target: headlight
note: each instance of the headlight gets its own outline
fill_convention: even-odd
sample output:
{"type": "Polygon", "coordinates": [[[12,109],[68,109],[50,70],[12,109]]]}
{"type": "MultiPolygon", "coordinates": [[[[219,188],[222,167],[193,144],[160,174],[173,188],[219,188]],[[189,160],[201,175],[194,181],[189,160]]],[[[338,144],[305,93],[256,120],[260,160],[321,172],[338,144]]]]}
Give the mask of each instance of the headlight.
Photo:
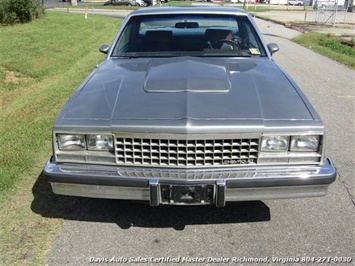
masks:
{"type": "Polygon", "coordinates": [[[113,140],[111,135],[88,135],[87,138],[88,149],[91,150],[112,150],[113,148],[113,140]]]}
{"type": "Polygon", "coordinates": [[[317,151],[318,149],[320,136],[310,135],[309,136],[305,135],[306,136],[292,136],[291,138],[291,142],[290,151],[317,151]]]}
{"type": "Polygon", "coordinates": [[[266,136],[262,137],[261,147],[261,151],[287,151],[288,149],[289,137],[287,136],[266,136]]]}
{"type": "Polygon", "coordinates": [[[60,134],[58,135],[59,145],[59,149],[62,150],[84,150],[85,148],[85,136],[83,135],[74,135],[60,134]]]}

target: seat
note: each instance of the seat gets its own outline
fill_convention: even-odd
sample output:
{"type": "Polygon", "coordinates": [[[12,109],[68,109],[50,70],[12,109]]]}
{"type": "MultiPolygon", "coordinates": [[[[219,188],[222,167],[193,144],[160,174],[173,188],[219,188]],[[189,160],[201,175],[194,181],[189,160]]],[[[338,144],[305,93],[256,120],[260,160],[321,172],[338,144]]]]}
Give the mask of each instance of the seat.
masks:
{"type": "Polygon", "coordinates": [[[147,31],[145,36],[143,40],[142,48],[141,50],[145,52],[154,52],[165,51],[169,51],[173,50],[173,44],[172,31],[147,31]]]}

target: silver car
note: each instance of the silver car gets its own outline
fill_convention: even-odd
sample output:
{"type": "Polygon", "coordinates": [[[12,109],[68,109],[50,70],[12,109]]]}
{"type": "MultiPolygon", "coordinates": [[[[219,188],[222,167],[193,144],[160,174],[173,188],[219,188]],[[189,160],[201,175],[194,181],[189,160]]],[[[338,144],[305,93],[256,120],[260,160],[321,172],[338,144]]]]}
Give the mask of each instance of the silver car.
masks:
{"type": "Polygon", "coordinates": [[[89,197],[147,201],[153,206],[164,204],[188,205],[211,204],[221,207],[227,203],[235,201],[324,196],[330,184],[335,181],[336,171],[330,160],[325,157],[325,132],[321,119],[305,96],[289,75],[274,62],[270,56],[279,49],[275,43],[266,45],[252,17],[243,10],[224,7],[163,7],[137,10],[126,17],[111,46],[102,45],[99,50],[107,55],[107,59],[87,77],[63,108],[53,126],[53,155],[45,166],[44,173],[56,194],[89,197]]]}

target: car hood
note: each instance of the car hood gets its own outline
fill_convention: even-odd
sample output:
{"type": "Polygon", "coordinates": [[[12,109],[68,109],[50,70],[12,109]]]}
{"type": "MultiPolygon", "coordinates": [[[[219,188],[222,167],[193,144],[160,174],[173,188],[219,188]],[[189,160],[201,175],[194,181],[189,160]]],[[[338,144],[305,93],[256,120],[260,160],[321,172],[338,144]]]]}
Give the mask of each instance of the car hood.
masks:
{"type": "Polygon", "coordinates": [[[312,114],[301,93],[273,61],[267,58],[252,58],[230,59],[183,57],[181,58],[160,58],[114,59],[107,60],[84,82],[64,108],[60,117],[64,120],[82,119],[89,120],[109,120],[113,125],[116,121],[131,120],[226,120],[289,120],[313,120],[312,114]]]}

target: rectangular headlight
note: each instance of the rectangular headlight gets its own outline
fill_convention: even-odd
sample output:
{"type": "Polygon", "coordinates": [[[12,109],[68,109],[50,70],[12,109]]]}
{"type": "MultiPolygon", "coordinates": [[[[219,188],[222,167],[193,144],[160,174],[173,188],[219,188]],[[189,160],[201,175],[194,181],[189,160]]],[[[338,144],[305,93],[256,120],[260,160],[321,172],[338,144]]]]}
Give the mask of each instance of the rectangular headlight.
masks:
{"type": "Polygon", "coordinates": [[[58,134],[57,137],[58,137],[58,141],[59,149],[62,150],[85,150],[85,136],[83,135],[76,135],[62,134],[58,134]]]}
{"type": "Polygon", "coordinates": [[[314,135],[303,135],[305,136],[299,135],[301,136],[292,136],[291,139],[290,151],[317,151],[319,146],[319,144],[320,136],[314,135]]]}
{"type": "Polygon", "coordinates": [[[87,138],[88,149],[91,150],[113,150],[113,140],[112,135],[88,135],[87,138]]]}
{"type": "Polygon", "coordinates": [[[273,136],[263,136],[261,140],[261,151],[270,151],[281,152],[285,152],[288,150],[289,142],[289,137],[287,136],[280,136],[277,135],[273,136]]]}

